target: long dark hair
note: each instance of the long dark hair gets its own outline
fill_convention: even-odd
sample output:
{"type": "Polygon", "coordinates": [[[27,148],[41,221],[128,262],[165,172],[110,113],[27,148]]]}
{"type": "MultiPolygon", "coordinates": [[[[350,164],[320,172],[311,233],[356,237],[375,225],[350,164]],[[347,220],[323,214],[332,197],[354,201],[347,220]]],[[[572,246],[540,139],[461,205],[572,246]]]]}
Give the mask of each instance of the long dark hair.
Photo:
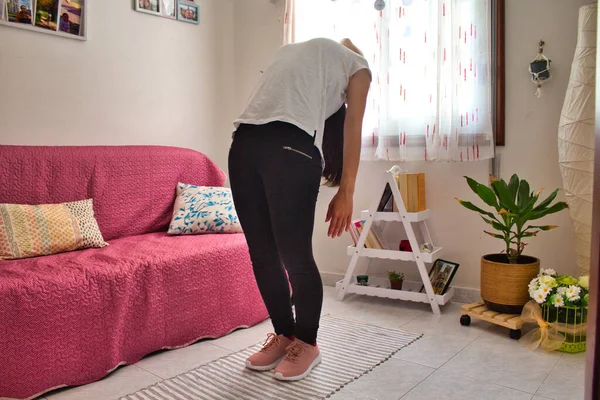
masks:
{"type": "Polygon", "coordinates": [[[322,148],[325,165],[323,175],[327,186],[334,187],[338,187],[341,181],[343,168],[344,140],[344,125],[346,113],[346,107],[344,103],[340,109],[326,120],[324,130],[322,148]]]}

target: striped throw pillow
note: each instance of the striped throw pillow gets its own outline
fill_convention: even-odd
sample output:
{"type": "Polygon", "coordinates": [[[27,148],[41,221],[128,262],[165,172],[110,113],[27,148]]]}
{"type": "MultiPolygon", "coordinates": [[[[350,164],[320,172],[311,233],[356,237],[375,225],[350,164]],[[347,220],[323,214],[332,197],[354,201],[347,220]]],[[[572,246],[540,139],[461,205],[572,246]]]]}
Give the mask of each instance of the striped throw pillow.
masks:
{"type": "Polygon", "coordinates": [[[12,260],[54,254],[88,248],[100,248],[107,245],[104,240],[94,215],[92,199],[58,204],[35,205],[0,204],[0,260],[12,260]]]}

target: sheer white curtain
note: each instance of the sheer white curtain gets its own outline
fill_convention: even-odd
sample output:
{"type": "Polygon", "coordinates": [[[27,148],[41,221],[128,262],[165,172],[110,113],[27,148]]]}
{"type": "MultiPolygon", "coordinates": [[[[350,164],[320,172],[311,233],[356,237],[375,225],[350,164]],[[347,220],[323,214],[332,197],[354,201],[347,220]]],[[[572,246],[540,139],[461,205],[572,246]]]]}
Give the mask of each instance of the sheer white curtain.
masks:
{"type": "Polygon", "coordinates": [[[492,158],[494,153],[491,117],[491,36],[490,0],[386,0],[386,8],[380,12],[374,9],[373,0],[286,0],[284,35],[286,42],[301,41],[316,37],[326,37],[338,40],[345,37],[352,39],[365,54],[373,73],[373,78],[363,131],[363,158],[399,161],[468,161],[492,158]]]}

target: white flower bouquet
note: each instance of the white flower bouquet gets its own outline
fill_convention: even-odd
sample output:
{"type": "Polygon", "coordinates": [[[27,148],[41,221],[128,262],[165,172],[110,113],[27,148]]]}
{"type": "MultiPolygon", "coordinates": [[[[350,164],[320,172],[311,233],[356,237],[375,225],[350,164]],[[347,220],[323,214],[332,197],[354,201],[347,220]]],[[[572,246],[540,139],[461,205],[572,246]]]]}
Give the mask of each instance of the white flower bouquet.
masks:
{"type": "MultiPolygon", "coordinates": [[[[541,318],[546,321],[552,330],[561,337],[560,343],[554,342],[561,345],[556,350],[573,353],[585,351],[586,346],[586,328],[589,293],[589,276],[583,276],[576,278],[566,275],[558,275],[553,269],[542,269],[539,275],[529,283],[529,293],[531,297],[541,307],[534,307],[539,310],[541,318]]],[[[547,346],[552,346],[551,339],[547,346]]]]}
{"type": "Polygon", "coordinates": [[[567,275],[558,275],[553,269],[542,269],[538,277],[534,278],[529,285],[529,294],[538,304],[558,308],[568,307],[575,308],[580,308],[587,307],[589,295],[588,293],[589,287],[589,276],[582,276],[577,279],[567,275]]]}

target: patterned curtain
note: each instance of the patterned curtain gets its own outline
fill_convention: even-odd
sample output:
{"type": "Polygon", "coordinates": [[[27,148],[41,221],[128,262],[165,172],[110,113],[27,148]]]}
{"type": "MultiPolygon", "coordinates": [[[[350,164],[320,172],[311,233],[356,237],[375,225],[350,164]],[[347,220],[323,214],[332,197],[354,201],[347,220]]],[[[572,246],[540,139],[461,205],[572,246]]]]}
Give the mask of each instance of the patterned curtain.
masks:
{"type": "Polygon", "coordinates": [[[490,0],[385,0],[386,6],[381,12],[374,9],[373,0],[303,0],[299,1],[289,0],[286,2],[285,37],[289,42],[306,40],[316,37],[326,37],[337,40],[348,36],[364,52],[373,72],[373,80],[363,128],[363,158],[399,161],[472,161],[492,158],[494,154],[491,114],[491,23],[490,0]]]}

